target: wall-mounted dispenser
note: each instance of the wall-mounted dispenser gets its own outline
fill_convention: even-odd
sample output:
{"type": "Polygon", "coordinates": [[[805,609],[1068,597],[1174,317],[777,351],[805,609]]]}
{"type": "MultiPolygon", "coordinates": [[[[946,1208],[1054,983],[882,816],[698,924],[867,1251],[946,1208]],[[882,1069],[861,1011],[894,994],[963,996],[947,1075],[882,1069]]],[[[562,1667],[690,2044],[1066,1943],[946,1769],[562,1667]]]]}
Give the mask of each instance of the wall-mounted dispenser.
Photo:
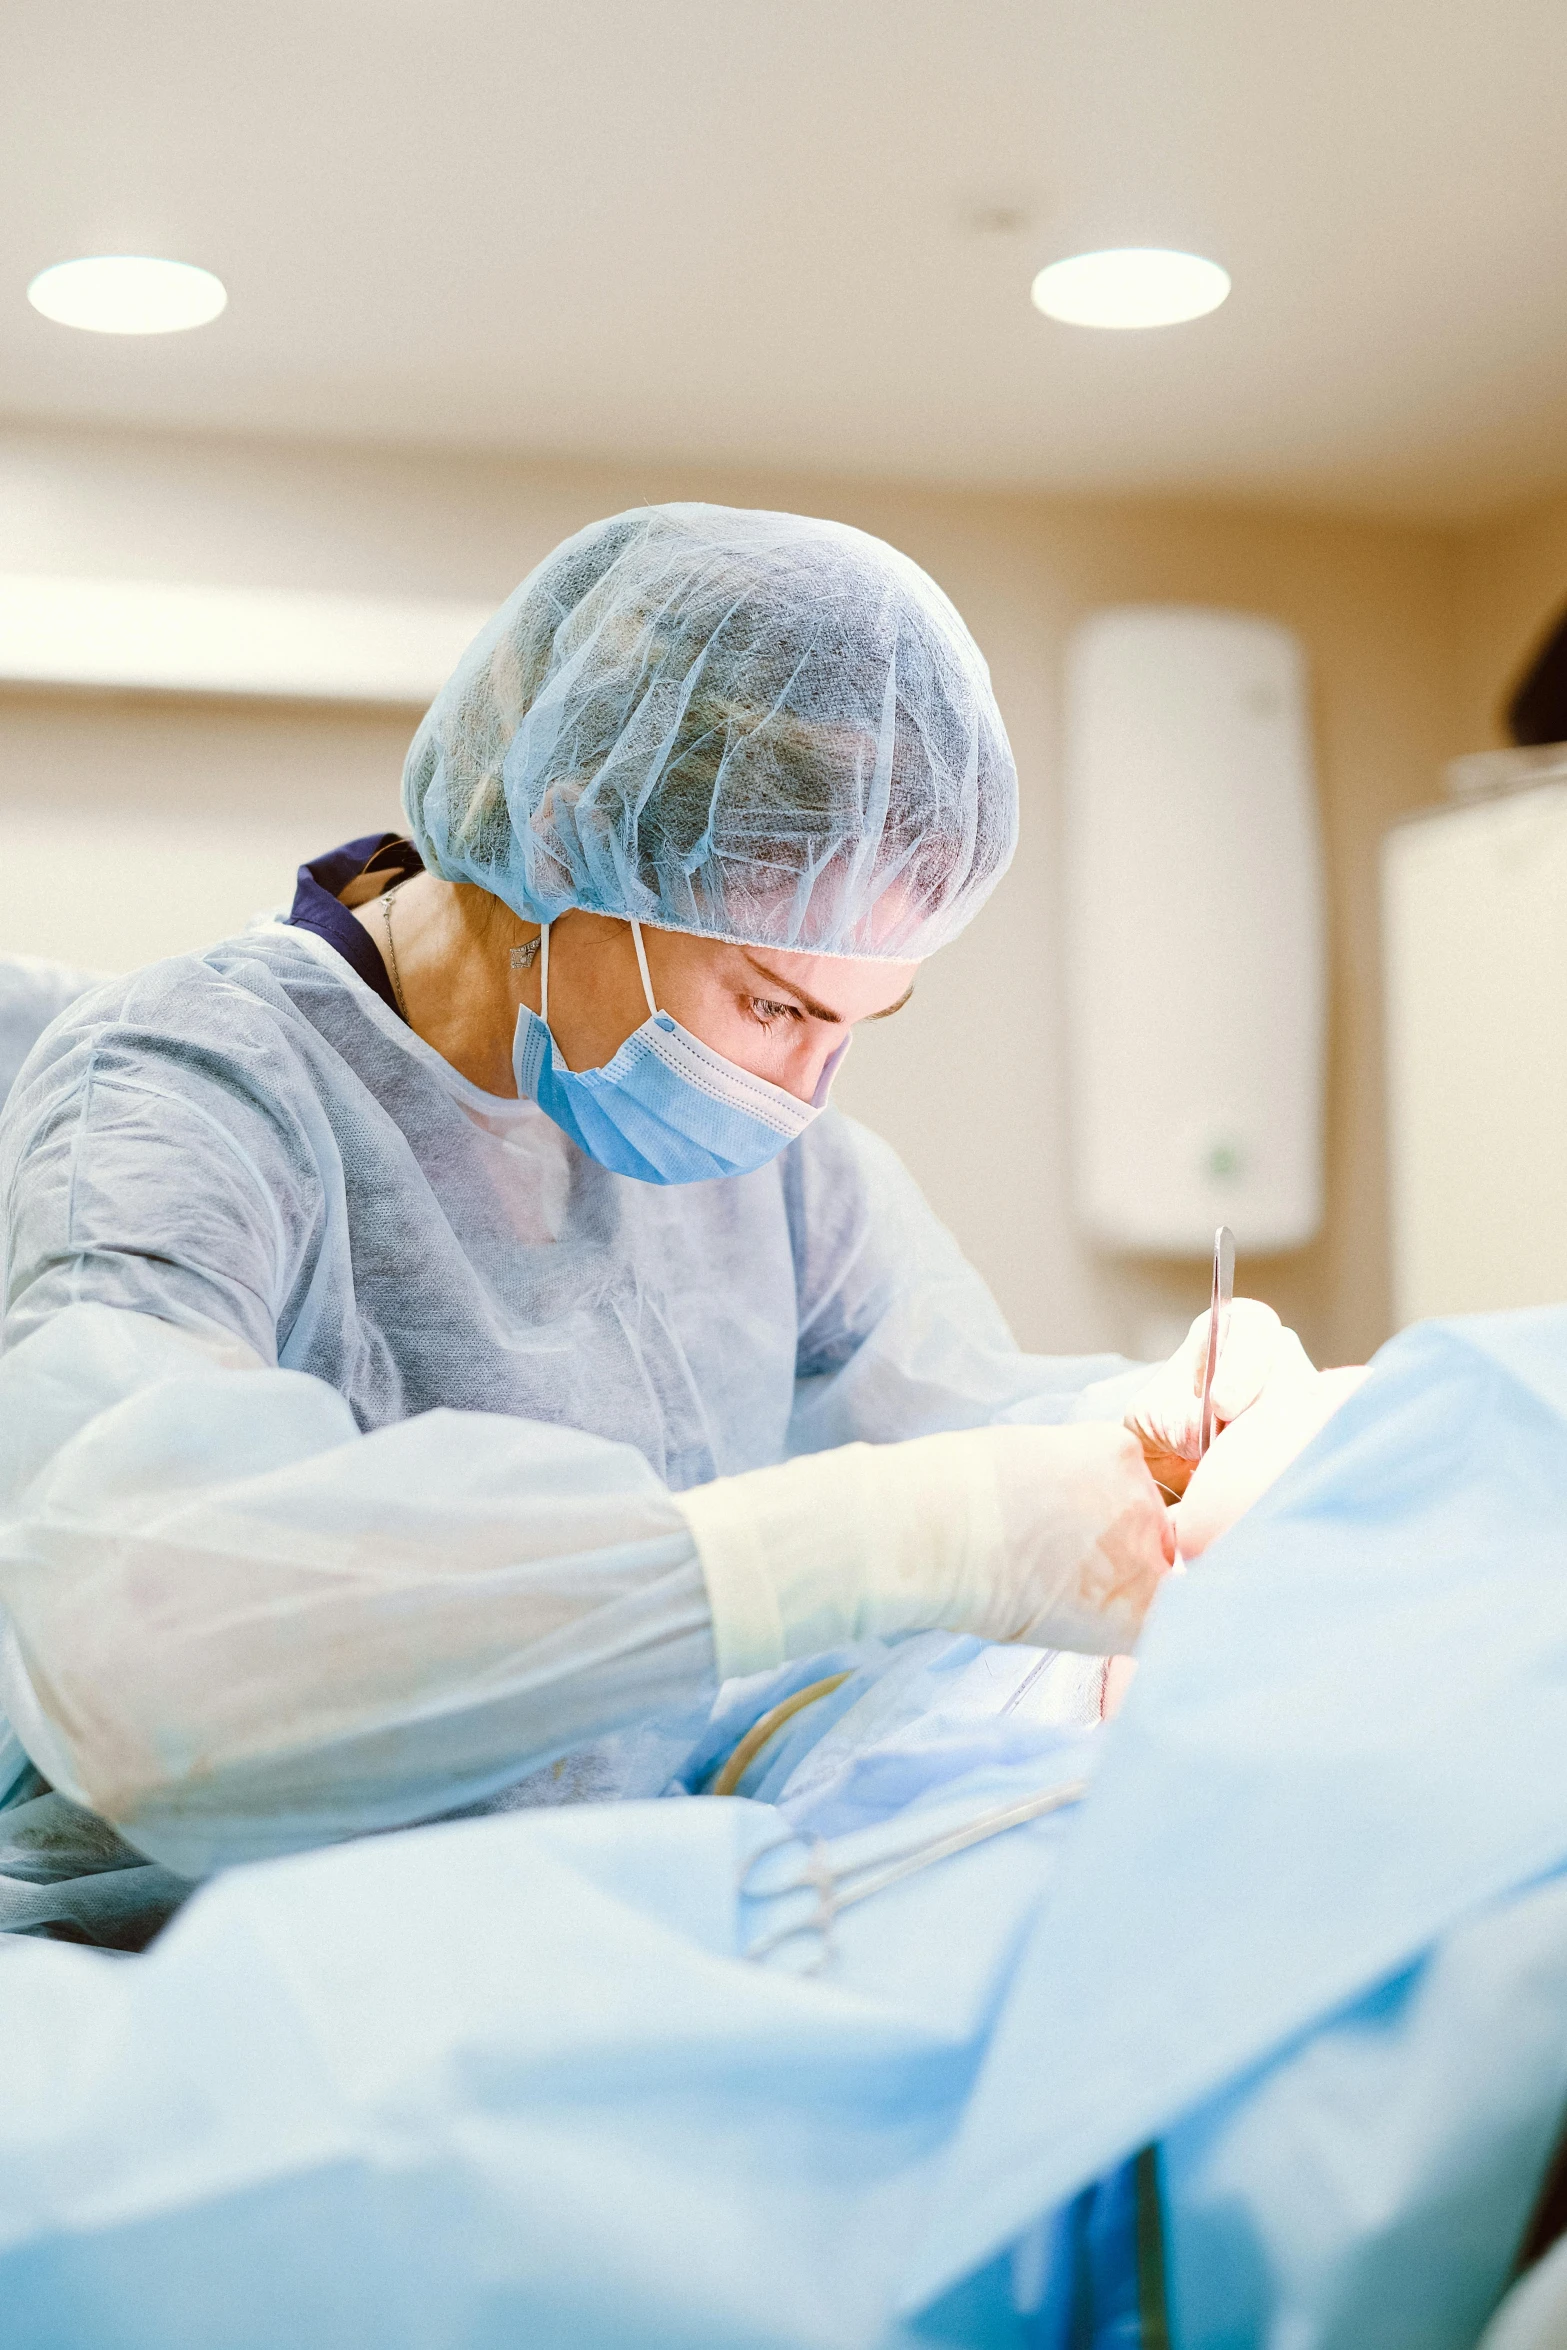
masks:
{"type": "Polygon", "coordinates": [[[1115,1250],[1206,1255],[1218,1223],[1230,1223],[1250,1257],[1308,1242],[1321,1225],[1325,974],[1322,866],[1303,651],[1291,631],[1266,619],[1194,607],[1128,607],[1097,612],[1075,630],[1067,654],[1065,726],[1065,881],[1074,1194],[1079,1217],[1096,1242],[1115,1250]]]}

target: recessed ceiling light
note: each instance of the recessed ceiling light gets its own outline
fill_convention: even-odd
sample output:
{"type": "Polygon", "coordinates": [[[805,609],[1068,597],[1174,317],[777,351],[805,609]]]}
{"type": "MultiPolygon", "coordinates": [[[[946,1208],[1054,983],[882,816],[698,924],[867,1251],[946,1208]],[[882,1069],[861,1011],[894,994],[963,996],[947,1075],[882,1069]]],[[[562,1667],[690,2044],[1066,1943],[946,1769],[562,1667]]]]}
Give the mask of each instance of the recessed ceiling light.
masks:
{"type": "Polygon", "coordinates": [[[213,320],[226,307],[227,293],[218,277],[192,264],[148,257],[116,255],[76,259],[45,268],[27,287],[28,300],[42,315],[58,323],[98,333],[129,335],[161,334],[192,328],[213,320]]]}
{"type": "Polygon", "coordinates": [[[1123,248],[1086,253],[1056,261],[1040,271],[1032,283],[1031,300],[1047,316],[1064,323],[1114,329],[1148,328],[1189,321],[1215,310],[1230,293],[1231,279],[1220,265],[1191,253],[1154,248],[1123,248]]]}

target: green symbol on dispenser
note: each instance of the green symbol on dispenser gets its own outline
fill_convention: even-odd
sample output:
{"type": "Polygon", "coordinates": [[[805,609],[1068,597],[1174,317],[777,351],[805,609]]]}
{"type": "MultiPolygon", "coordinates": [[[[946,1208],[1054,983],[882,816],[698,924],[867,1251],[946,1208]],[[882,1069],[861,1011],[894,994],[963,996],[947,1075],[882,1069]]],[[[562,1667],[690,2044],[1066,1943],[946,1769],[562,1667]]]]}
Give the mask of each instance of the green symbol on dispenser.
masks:
{"type": "Polygon", "coordinates": [[[1238,1146],[1231,1141],[1219,1140],[1212,1143],[1205,1152],[1204,1171],[1211,1181],[1232,1181],[1242,1173],[1243,1157],[1238,1146]]]}

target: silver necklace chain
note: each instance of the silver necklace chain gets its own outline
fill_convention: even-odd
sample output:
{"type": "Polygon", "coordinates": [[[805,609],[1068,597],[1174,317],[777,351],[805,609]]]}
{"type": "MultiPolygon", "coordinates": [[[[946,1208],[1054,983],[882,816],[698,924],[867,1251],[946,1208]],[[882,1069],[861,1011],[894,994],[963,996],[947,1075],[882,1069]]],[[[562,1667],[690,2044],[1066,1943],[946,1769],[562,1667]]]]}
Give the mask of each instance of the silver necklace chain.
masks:
{"type": "MultiPolygon", "coordinates": [[[[389,974],[397,1007],[405,1022],[411,1026],[400,978],[392,920],[392,902],[410,876],[406,876],[382,894],[378,901],[382,912],[387,941],[389,974]]],[[[529,971],[539,955],[541,940],[537,938],[522,945],[512,947],[510,954],[511,969],[529,971]]]]}
{"type": "Polygon", "coordinates": [[[389,971],[397,1007],[406,1024],[411,1025],[400,980],[391,911],[392,901],[405,883],[399,881],[381,895],[379,901],[382,911],[387,940],[389,971]]]}

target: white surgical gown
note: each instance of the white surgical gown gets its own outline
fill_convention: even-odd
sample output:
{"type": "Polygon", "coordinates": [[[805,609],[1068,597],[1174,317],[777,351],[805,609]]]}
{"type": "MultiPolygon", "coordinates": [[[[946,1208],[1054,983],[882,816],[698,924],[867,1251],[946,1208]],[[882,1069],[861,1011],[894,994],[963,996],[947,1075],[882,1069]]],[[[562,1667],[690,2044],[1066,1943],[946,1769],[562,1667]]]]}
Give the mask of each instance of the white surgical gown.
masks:
{"type": "Polygon", "coordinates": [[[0,1105],[4,1102],[19,1071],[45,1026],[73,1000],[111,976],[103,970],[88,971],[29,956],[0,956],[0,1105]]]}
{"type": "Polygon", "coordinates": [[[0,1187],[9,1235],[0,1402],[0,1699],[39,1770],[169,1868],[196,1876],[214,1865],[404,1822],[482,1799],[593,1738],[701,1705],[713,1689],[713,1648],[702,1571],[670,1490],[855,1439],[883,1441],[998,1420],[1119,1415],[1125,1385],[1114,1358],[1050,1360],[1020,1354],[989,1294],[884,1143],[830,1111],[772,1165],[740,1179],[664,1190],[614,1176],[581,1155],[533,1104],[485,1095],[422,1043],[321,938],[275,923],[92,991],[54,1027],[25,1068],[0,1125],[0,1187]]]}

